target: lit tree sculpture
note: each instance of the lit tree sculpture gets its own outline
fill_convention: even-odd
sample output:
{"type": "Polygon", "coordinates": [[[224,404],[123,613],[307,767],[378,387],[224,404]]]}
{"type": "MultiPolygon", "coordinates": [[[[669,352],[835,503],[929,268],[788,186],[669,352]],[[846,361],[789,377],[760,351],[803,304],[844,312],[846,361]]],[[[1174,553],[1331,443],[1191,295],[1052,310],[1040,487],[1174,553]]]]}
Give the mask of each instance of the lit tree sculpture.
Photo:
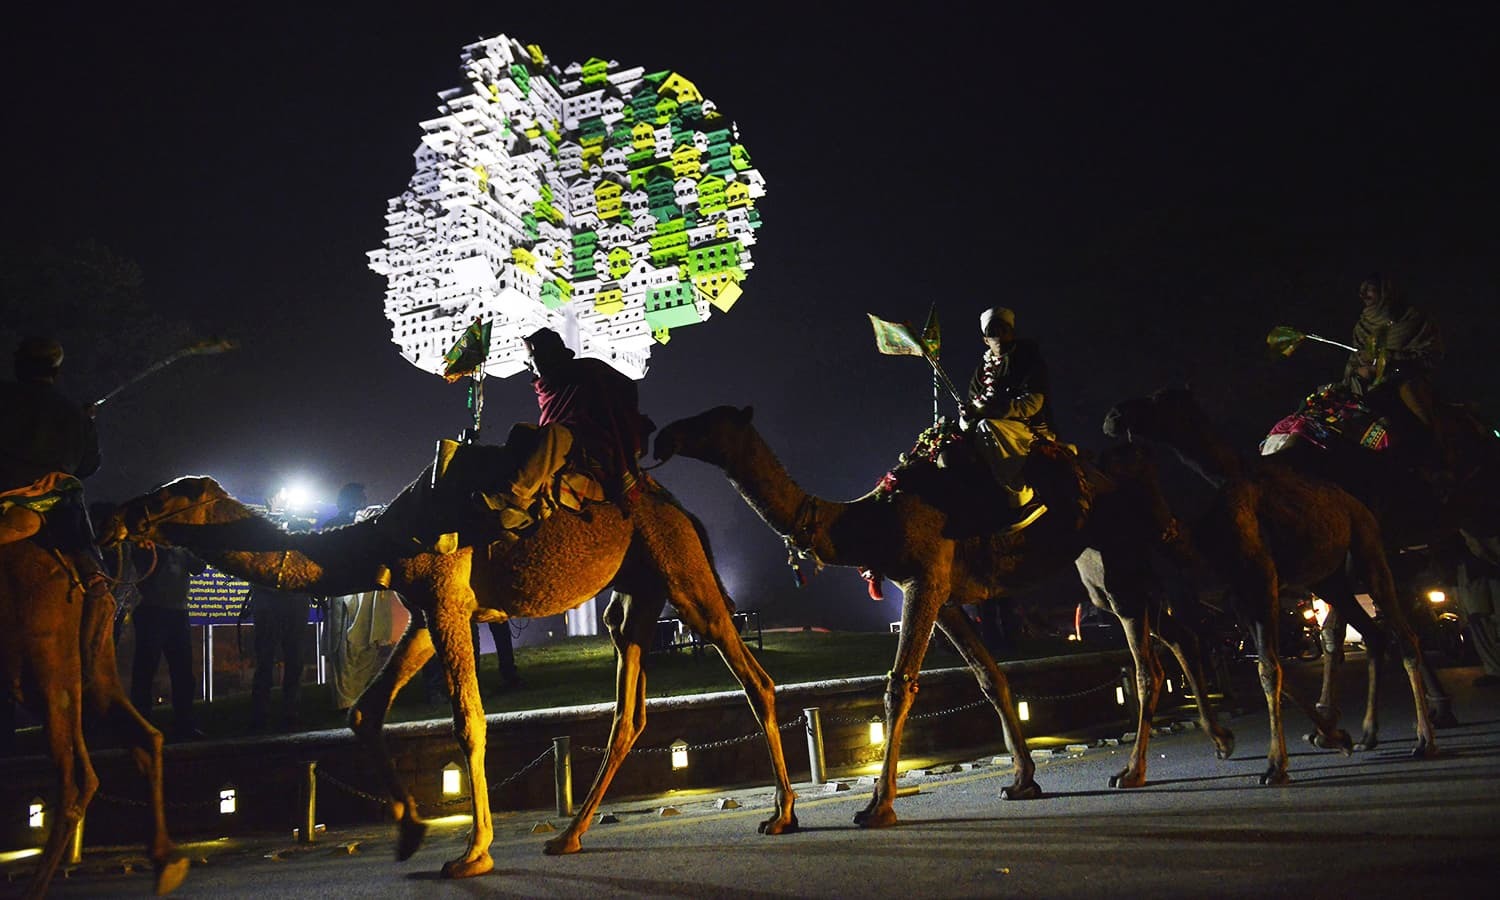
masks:
{"type": "Polygon", "coordinates": [[[706,321],[713,309],[729,311],[752,264],[750,249],[760,222],[755,203],[765,189],[734,126],[683,76],[594,58],[558,69],[539,48],[501,35],[466,46],[460,58],[465,85],[440,92],[439,116],[421,123],[423,135],[414,155],[417,169],[404,193],[388,202],[384,246],[369,253],[370,267],[387,278],[385,305],[396,345],[414,366],[441,374],[454,341],[476,320],[492,326],[484,374],[506,377],[524,368],[523,336],[540,327],[553,327],[579,355],[603,359],[633,378],[645,375],[652,343],[666,343],[672,329],[706,321]]]}

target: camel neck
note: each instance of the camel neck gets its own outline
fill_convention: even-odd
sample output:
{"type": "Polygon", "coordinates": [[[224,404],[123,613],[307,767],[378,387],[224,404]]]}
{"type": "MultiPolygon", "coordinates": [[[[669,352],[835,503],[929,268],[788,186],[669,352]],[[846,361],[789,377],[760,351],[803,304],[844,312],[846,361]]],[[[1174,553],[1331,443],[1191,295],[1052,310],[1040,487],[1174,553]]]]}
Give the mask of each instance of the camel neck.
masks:
{"type": "Polygon", "coordinates": [[[825,500],[807,492],[796,483],[760,435],[752,428],[736,446],[736,450],[726,462],[725,471],[732,483],[751,508],[775,531],[790,538],[799,548],[813,551],[823,562],[835,565],[852,565],[857,564],[841,558],[831,534],[848,509],[849,503],[825,500]]]}

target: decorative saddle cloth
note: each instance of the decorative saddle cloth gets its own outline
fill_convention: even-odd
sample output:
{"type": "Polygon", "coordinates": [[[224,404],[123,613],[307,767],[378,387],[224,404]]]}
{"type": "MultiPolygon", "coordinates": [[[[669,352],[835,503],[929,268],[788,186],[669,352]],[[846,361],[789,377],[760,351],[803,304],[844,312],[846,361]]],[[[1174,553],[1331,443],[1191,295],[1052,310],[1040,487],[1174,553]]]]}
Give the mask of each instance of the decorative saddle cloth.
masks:
{"type": "Polygon", "coordinates": [[[1339,442],[1347,442],[1371,451],[1385,451],[1391,446],[1390,424],[1386,418],[1377,414],[1340,384],[1328,384],[1320,387],[1306,398],[1297,411],[1277,422],[1260,445],[1261,455],[1271,455],[1283,449],[1295,440],[1304,440],[1322,449],[1339,442]]]}

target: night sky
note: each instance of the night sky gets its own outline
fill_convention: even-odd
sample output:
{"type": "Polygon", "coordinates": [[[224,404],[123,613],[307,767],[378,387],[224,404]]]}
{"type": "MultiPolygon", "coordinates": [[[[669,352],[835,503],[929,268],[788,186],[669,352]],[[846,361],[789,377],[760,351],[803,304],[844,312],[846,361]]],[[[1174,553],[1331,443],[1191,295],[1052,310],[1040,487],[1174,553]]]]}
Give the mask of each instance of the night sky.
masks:
{"type": "MultiPolygon", "coordinates": [[[[1309,14],[1264,5],[1119,12],[1007,10],[1003,4],[917,4],[893,14],[862,5],[696,4],[599,6],[556,2],[463,4],[350,4],[333,11],[257,3],[240,15],[161,3],[97,13],[33,6],[31,25],[7,24],[4,48],[7,249],[95,240],[141,265],[147,299],[164,315],[242,343],[234,354],[186,360],[124,393],[98,416],[106,465],[88,484],[92,498],[124,499],[183,473],[211,473],[242,499],[256,502],[297,477],[331,495],[346,479],[366,482],[374,499],[390,498],[429,461],[434,441],[467,425],[463,390],[408,365],[390,342],[379,277],[364,256],[382,241],[384,205],[411,177],[419,121],[435,114],[436,92],[458,84],[461,45],[497,33],[540,44],[557,64],[598,56],[686,75],[737,124],[768,189],[746,294],[731,313],[674,333],[641,386],[643,407],[660,425],[720,403],[754,404],[759,427],[802,485],[830,499],[865,493],[931,418],[931,381],[921,360],[878,356],[864,314],[919,321],[935,303],[945,331],[944,364],[960,382],[978,361],[977,313],[995,302],[1016,308],[1020,333],[1039,339],[1050,364],[1060,434],[1087,449],[1105,446],[1098,424],[1114,400],[1188,379],[1246,450],[1310,389],[1341,374],[1342,352],[1309,345],[1290,360],[1268,361],[1263,338],[1278,323],[1348,340],[1362,276],[1381,270],[1442,321],[1450,347],[1443,387],[1500,416],[1500,387],[1490,364],[1497,341],[1497,31],[1474,12],[1309,14]]],[[[807,603],[811,622],[867,628],[898,617],[894,603],[870,604],[852,570],[829,571],[795,597],[778,538],[750,514],[717,471],[684,459],[655,473],[707,521],[724,574],[739,605],[807,603]]],[[[516,378],[486,384],[490,436],[536,413],[529,385],[516,378]]]]}

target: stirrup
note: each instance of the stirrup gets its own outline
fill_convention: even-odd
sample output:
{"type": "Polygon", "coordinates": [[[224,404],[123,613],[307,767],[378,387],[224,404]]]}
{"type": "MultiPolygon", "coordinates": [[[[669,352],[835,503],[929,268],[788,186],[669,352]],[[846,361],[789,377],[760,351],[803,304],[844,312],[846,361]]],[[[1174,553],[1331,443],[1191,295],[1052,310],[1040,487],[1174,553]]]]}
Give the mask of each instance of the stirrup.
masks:
{"type": "Polygon", "coordinates": [[[1024,507],[1022,508],[1026,513],[1022,518],[1007,527],[1005,534],[1014,534],[1023,530],[1035,522],[1047,512],[1047,505],[1040,503],[1036,503],[1028,509],[1024,507]]]}

